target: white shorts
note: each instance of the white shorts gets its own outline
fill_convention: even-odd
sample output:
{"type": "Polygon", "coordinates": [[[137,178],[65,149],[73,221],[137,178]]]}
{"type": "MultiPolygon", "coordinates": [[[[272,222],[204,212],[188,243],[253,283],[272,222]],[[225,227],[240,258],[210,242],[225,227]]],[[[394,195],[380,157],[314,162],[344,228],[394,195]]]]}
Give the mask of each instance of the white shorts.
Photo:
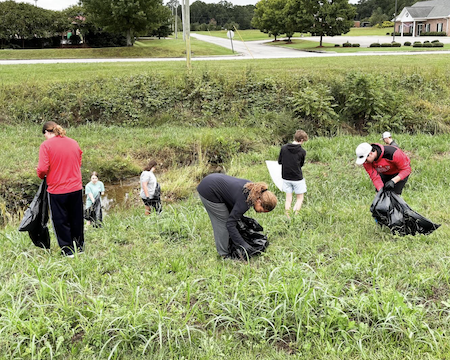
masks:
{"type": "Polygon", "coordinates": [[[302,194],[307,192],[307,189],[305,179],[303,179],[299,181],[295,181],[287,180],[283,179],[283,192],[288,193],[302,194]]]}

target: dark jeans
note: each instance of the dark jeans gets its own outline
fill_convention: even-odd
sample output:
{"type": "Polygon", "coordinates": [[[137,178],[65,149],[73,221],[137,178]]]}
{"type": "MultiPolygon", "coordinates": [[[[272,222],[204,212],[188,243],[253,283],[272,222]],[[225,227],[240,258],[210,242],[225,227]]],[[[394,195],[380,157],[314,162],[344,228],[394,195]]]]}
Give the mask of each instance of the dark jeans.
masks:
{"type": "Polygon", "coordinates": [[[60,246],[63,254],[68,255],[72,255],[75,251],[75,246],[78,252],[80,252],[84,250],[84,227],[82,190],[64,194],[49,194],[49,200],[52,220],[59,246],[60,246]]]}
{"type": "MultiPolygon", "coordinates": [[[[408,175],[406,178],[396,183],[394,188],[393,191],[400,196],[406,183],[409,177],[408,175]]],[[[384,184],[393,178],[399,174],[389,175],[380,174],[380,176],[384,184]]]]}

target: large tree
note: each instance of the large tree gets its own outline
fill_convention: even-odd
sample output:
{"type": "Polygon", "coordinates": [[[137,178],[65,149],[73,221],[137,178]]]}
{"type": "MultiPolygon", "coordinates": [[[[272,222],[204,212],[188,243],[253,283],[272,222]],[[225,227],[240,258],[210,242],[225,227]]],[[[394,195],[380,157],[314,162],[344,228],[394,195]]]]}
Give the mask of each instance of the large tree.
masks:
{"type": "Polygon", "coordinates": [[[332,36],[341,35],[349,32],[354,23],[354,19],[356,11],[354,6],[349,4],[348,0],[290,0],[291,11],[298,15],[296,16],[297,24],[297,28],[307,31],[316,36],[320,36],[320,47],[322,43],[323,36],[332,36]]]}
{"type": "Polygon", "coordinates": [[[147,33],[147,32],[158,28],[163,24],[167,23],[171,15],[170,10],[162,4],[162,0],[81,0],[87,11],[92,17],[92,21],[104,29],[113,33],[125,33],[127,37],[127,45],[131,47],[134,43],[134,36],[147,33]]]}
{"type": "Polygon", "coordinates": [[[30,4],[22,3],[17,3],[13,1],[0,2],[0,39],[8,41],[17,38],[22,39],[22,45],[24,48],[25,40],[36,39],[40,39],[54,35],[55,29],[54,24],[57,17],[57,12],[40,8],[30,4]]]}
{"type": "Polygon", "coordinates": [[[287,6],[286,0],[261,0],[256,5],[252,22],[253,26],[261,31],[270,35],[274,36],[275,41],[279,35],[285,34],[289,37],[293,35],[291,24],[287,20],[286,6],[287,6]]]}

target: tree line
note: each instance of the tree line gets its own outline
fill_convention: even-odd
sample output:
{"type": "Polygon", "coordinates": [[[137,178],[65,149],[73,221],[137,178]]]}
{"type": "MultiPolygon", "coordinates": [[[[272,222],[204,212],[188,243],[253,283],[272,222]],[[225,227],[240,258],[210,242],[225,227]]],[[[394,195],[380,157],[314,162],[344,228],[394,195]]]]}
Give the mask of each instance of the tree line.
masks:
{"type": "Polygon", "coordinates": [[[71,45],[76,45],[82,42],[90,46],[114,46],[133,45],[135,36],[146,35],[166,36],[170,34],[171,12],[169,8],[163,5],[161,0],[120,1],[108,0],[81,0],[80,4],[61,11],[48,10],[26,3],[17,3],[11,0],[0,2],[0,48],[32,48],[55,47],[59,46],[63,36],[72,35],[67,40],[71,45]]]}

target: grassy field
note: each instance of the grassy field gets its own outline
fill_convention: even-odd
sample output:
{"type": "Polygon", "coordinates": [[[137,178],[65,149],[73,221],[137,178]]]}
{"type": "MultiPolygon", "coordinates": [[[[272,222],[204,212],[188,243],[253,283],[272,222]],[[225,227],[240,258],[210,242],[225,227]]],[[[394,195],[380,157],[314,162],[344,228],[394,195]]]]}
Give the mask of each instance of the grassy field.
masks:
{"type": "MultiPolygon", "coordinates": [[[[364,169],[355,165],[354,149],[362,141],[379,141],[379,133],[362,137],[311,138],[305,145],[308,157],[303,171],[309,188],[301,213],[289,221],[283,213],[284,195],[273,186],[263,160],[276,159],[279,149],[257,129],[245,131],[240,135],[234,129],[192,129],[168,127],[148,129],[82,126],[69,130],[69,135],[80,141],[86,164],[95,164],[96,158],[116,156],[141,165],[151,154],[148,145],[154,141],[183,155],[176,147],[190,137],[195,139],[197,155],[191,163],[175,163],[156,173],[163,190],[163,214],[146,217],[136,192],[130,194],[131,201],[107,214],[103,228],[86,230],[86,252],[72,259],[62,258],[54,238],[49,252],[34,248],[26,234],[17,232],[17,218],[9,218],[9,225],[0,232],[0,302],[0,358],[43,359],[278,359],[449,359],[449,255],[450,251],[447,207],[450,200],[447,175],[450,163],[448,148],[449,136],[395,135],[395,139],[411,158],[413,171],[403,195],[411,207],[443,226],[430,236],[394,236],[374,223],[369,210],[375,191],[364,169]],[[268,183],[279,199],[277,209],[267,214],[247,213],[262,224],[271,244],[265,254],[248,262],[221,260],[216,254],[210,221],[193,189],[208,168],[201,147],[215,138],[247,137],[251,145],[247,151],[233,154],[224,166],[228,174],[268,183]],[[174,203],[166,198],[176,186],[185,189],[187,196],[184,201],[174,203]]],[[[32,176],[39,144],[43,140],[38,126],[3,126],[0,138],[4,149],[15,149],[3,155],[2,173],[20,172],[22,177],[32,176]]]]}
{"type": "MultiPolygon", "coordinates": [[[[274,39],[274,37],[262,32],[259,30],[251,29],[253,30],[234,30],[234,40],[243,41],[248,41],[267,40],[274,39]]],[[[195,33],[206,35],[219,37],[223,38],[227,38],[227,30],[220,31],[196,31],[195,33]]],[[[293,37],[299,37],[302,35],[299,33],[295,33],[293,37]]],[[[276,38],[282,39],[285,38],[284,34],[276,38]]]]}
{"type": "Polygon", "coordinates": [[[360,28],[353,27],[350,30],[347,34],[344,35],[349,36],[385,36],[386,34],[390,34],[394,31],[393,27],[387,28],[366,27],[360,28]]]}
{"type": "MultiPolygon", "coordinates": [[[[251,30],[234,30],[234,39],[238,40],[249,41],[263,40],[274,39],[274,37],[260,31],[260,30],[253,29],[251,30]]],[[[393,28],[386,28],[382,29],[376,28],[371,28],[351,28],[349,33],[345,34],[347,36],[383,36],[393,31],[393,28]]],[[[206,35],[215,36],[223,38],[227,38],[227,30],[220,31],[199,31],[194,33],[206,35]]],[[[307,34],[296,33],[292,36],[296,38],[303,36],[310,36],[307,34]]],[[[284,39],[286,34],[281,34],[283,35],[277,37],[277,39],[284,39]]]]}
{"type": "MultiPolygon", "coordinates": [[[[0,50],[0,60],[13,59],[72,59],[95,58],[166,58],[164,57],[176,58],[185,57],[185,45],[184,40],[180,39],[159,39],[137,41],[133,47],[90,48],[66,49],[37,49],[15,50],[0,50]]],[[[194,57],[199,56],[222,55],[232,55],[231,50],[191,38],[191,48],[194,57]]]]}
{"type": "MultiPolygon", "coordinates": [[[[276,73],[280,76],[291,76],[291,74],[313,73],[322,74],[338,74],[356,69],[369,68],[376,73],[384,73],[394,71],[402,73],[412,73],[419,69],[422,74],[446,73],[450,68],[447,55],[439,54],[435,55],[425,55],[403,56],[400,63],[396,57],[379,57],[375,63],[372,57],[318,58],[247,60],[233,61],[200,61],[192,63],[192,72],[217,72],[226,76],[237,77],[249,70],[258,75],[265,76],[269,73],[276,73]]],[[[85,79],[118,77],[131,74],[150,73],[155,73],[159,75],[176,78],[184,76],[186,69],[185,61],[173,62],[148,62],[77,64],[47,64],[25,65],[8,65],[0,67],[0,84],[4,85],[13,84],[21,84],[25,87],[38,83],[43,84],[48,82],[81,80],[85,79]]],[[[3,90],[0,86],[0,96],[3,90]]]]}
{"type": "Polygon", "coordinates": [[[294,39],[290,42],[284,41],[270,42],[265,44],[271,46],[279,46],[302,50],[330,51],[338,53],[374,52],[412,52],[435,51],[450,50],[450,44],[446,44],[442,47],[436,48],[416,48],[411,46],[407,46],[395,47],[343,47],[343,42],[339,44],[341,46],[337,47],[332,43],[323,42],[321,48],[319,42],[309,40],[307,39],[294,39]]]}

